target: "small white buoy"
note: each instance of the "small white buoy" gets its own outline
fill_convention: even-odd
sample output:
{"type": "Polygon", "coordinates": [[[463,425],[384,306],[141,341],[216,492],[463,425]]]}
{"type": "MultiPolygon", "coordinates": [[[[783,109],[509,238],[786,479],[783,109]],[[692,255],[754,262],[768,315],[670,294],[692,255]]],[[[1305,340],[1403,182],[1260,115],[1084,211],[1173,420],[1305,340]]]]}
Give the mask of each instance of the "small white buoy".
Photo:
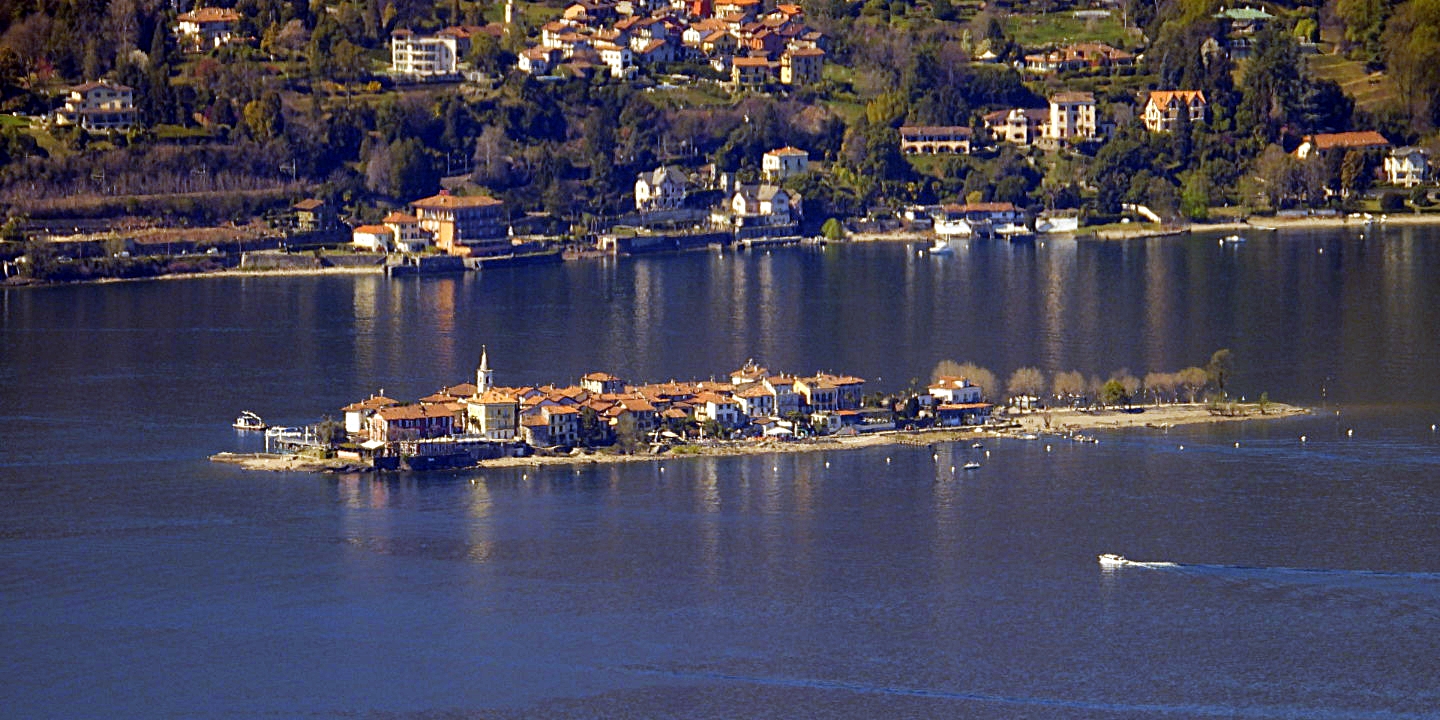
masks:
{"type": "Polygon", "coordinates": [[[887,457],[885,460],[886,463],[889,464],[891,463],[891,458],[887,457]]]}
{"type": "Polygon", "coordinates": [[[1048,445],[1045,446],[1046,452],[1050,452],[1052,448],[1051,445],[1046,444],[1048,445]]]}
{"type": "Polygon", "coordinates": [[[1318,254],[1322,254],[1324,253],[1324,249],[1323,247],[1318,249],[1318,254]]]}
{"type": "Polygon", "coordinates": [[[1436,423],[1431,425],[1431,431],[1436,433],[1437,427],[1436,423]]]}
{"type": "Polygon", "coordinates": [[[1239,448],[1241,446],[1240,442],[1235,442],[1234,445],[1235,448],[1239,448]]]}
{"type": "Polygon", "coordinates": [[[950,471],[953,473],[955,470],[955,466],[951,465],[953,466],[950,466],[950,471]]]}
{"type": "Polygon", "coordinates": [[[528,475],[524,473],[522,473],[522,479],[528,479],[528,475]]]}
{"type": "Polygon", "coordinates": [[[828,461],[825,462],[825,467],[828,468],[830,467],[830,462],[828,461]]]}
{"type": "Polygon", "coordinates": [[[939,458],[938,453],[932,455],[932,459],[936,461],[938,461],[939,458]]]}
{"type": "Polygon", "coordinates": [[[665,470],[665,468],[664,467],[660,467],[659,470],[662,474],[665,470]]]}
{"type": "Polygon", "coordinates": [[[1303,435],[1299,437],[1300,442],[1304,443],[1308,441],[1308,437],[1304,435],[1303,435]]]}
{"type": "Polygon", "coordinates": [[[470,481],[471,484],[474,485],[478,483],[476,481],[473,477],[470,481]]]}
{"type": "Polygon", "coordinates": [[[989,450],[986,450],[985,453],[986,458],[990,457],[990,453],[991,454],[989,450]]]}
{"type": "Polygon", "coordinates": [[[1353,437],[1354,433],[1353,429],[1347,429],[1347,437],[1353,437]]]}
{"type": "Polygon", "coordinates": [[[772,466],[772,471],[778,471],[778,466],[772,466]]]}

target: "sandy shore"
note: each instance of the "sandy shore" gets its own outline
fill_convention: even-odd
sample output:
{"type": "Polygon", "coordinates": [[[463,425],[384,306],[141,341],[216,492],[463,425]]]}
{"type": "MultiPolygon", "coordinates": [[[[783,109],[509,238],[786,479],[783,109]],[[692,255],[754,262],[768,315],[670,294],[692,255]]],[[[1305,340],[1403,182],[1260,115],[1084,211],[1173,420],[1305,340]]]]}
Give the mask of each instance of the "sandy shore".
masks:
{"type": "MultiPolygon", "coordinates": [[[[1108,410],[1086,411],[1066,409],[1042,411],[1020,415],[1004,427],[977,427],[883,432],[847,437],[827,437],[796,441],[761,440],[678,446],[661,455],[623,455],[601,452],[560,456],[535,456],[481,461],[477,467],[482,468],[641,462],[706,457],[837,451],[891,445],[925,446],[937,443],[971,441],[984,438],[1017,437],[1029,434],[1059,436],[1127,428],[1146,428],[1161,431],[1178,426],[1211,423],[1272,420],[1310,413],[1309,409],[1272,402],[1262,415],[1254,404],[1240,405],[1236,415],[1214,415],[1202,403],[1136,407],[1129,410],[1108,410]]],[[[210,457],[211,461],[238,465],[246,469],[282,472],[369,472],[369,468],[355,461],[303,458],[291,455],[220,453],[210,457]]]]}

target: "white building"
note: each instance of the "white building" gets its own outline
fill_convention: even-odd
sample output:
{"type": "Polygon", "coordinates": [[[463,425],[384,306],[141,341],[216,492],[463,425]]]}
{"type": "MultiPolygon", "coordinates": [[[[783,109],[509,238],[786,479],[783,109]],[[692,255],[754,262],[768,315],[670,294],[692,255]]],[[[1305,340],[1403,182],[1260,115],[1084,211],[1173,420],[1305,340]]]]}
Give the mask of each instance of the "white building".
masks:
{"type": "Polygon", "coordinates": [[[393,233],[386,225],[362,225],[355,228],[352,232],[352,244],[358,249],[373,252],[390,252],[393,248],[393,233]]]}
{"type": "Polygon", "coordinates": [[[804,151],[790,146],[766,152],[762,158],[762,173],[766,180],[774,182],[796,175],[802,174],[808,170],[808,154],[804,151]]]}
{"type": "Polygon", "coordinates": [[[639,174],[635,186],[635,209],[640,212],[678,208],[683,206],[687,193],[685,174],[678,168],[662,166],[651,172],[639,174]]]}
{"type": "Polygon", "coordinates": [[[391,233],[391,250],[408,253],[417,253],[422,252],[433,244],[433,235],[422,227],[420,221],[416,216],[396,211],[386,216],[383,221],[384,225],[391,233]]]}
{"type": "Polygon", "coordinates": [[[928,386],[928,393],[941,403],[954,405],[961,404],[978,403],[982,401],[983,392],[981,388],[973,384],[967,378],[953,377],[942,377],[928,386]]]}
{"type": "Polygon", "coordinates": [[[1082,141],[1094,139],[1097,134],[1096,102],[1091,92],[1062,92],[1054,95],[1049,99],[1049,120],[1045,128],[1046,137],[1057,140],[1082,141]]]}
{"type": "Polygon", "coordinates": [[[134,124],[136,115],[133,102],[133,92],[130,87],[103,81],[85,83],[72,88],[63,107],[56,111],[55,122],[58,126],[78,125],[87,131],[99,131],[126,130],[134,124]]]}
{"type": "Polygon", "coordinates": [[[395,74],[420,78],[448,77],[457,74],[459,58],[458,39],[452,34],[443,34],[432,36],[421,36],[407,29],[397,29],[391,34],[392,70],[395,74]]]}
{"type": "Polygon", "coordinates": [[[793,197],[785,190],[778,185],[743,185],[737,188],[728,205],[729,217],[712,218],[722,222],[727,220],[737,227],[771,226],[788,225],[798,220],[801,215],[801,199],[797,196],[793,197]]]}
{"type": "Polygon", "coordinates": [[[1384,160],[1384,169],[1388,182],[1393,185],[1410,188],[1426,183],[1429,179],[1428,166],[1428,152],[1422,148],[1407,146],[1391,151],[1384,160]]]}
{"type": "Polygon", "coordinates": [[[233,30],[241,17],[235,10],[213,7],[201,7],[177,16],[176,34],[182,45],[192,49],[207,50],[217,48],[234,40],[233,30]]]}
{"type": "Polygon", "coordinates": [[[621,78],[631,77],[635,72],[633,65],[633,53],[628,46],[605,42],[599,42],[593,46],[598,53],[603,64],[608,67],[612,77],[621,78]]]}

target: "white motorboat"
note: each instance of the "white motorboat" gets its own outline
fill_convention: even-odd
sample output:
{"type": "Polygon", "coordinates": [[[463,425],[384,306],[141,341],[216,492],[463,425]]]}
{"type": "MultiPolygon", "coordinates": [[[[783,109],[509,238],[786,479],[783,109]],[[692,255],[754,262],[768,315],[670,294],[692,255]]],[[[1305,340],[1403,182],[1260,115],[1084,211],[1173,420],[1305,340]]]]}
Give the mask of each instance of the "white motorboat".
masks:
{"type": "Polygon", "coordinates": [[[1221,244],[1236,244],[1245,242],[1245,237],[1236,234],[1232,234],[1221,239],[1221,244]]]}
{"type": "Polygon", "coordinates": [[[972,462],[974,461],[965,463],[962,467],[963,470],[976,470],[981,468],[981,464],[978,462],[972,462]]]}
{"type": "Polygon", "coordinates": [[[971,446],[972,449],[983,449],[984,447],[983,442],[976,441],[971,446]]]}
{"type": "Polygon", "coordinates": [[[238,430],[255,431],[261,431],[266,430],[267,426],[259,415],[250,411],[242,411],[241,413],[232,424],[232,427],[238,430]]]}
{"type": "Polygon", "coordinates": [[[1106,553],[1098,555],[1098,562],[1103,567],[1119,567],[1124,565],[1128,562],[1122,555],[1106,553]]]}
{"type": "Polygon", "coordinates": [[[950,245],[948,239],[942,237],[937,239],[933,245],[929,249],[929,253],[933,255],[946,255],[953,254],[954,250],[950,245]]]}
{"type": "Polygon", "coordinates": [[[1020,434],[1019,439],[1023,440],[1027,440],[1031,441],[1040,439],[1038,435],[1033,433],[1025,433],[1021,435],[1020,434]]]}

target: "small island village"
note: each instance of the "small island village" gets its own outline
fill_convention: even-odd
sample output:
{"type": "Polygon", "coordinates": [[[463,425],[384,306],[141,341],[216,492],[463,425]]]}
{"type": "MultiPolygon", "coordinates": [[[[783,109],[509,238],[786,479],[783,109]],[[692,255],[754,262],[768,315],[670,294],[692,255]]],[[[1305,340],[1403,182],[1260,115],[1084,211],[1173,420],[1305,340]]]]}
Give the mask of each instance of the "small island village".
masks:
{"type": "Polygon", "coordinates": [[[865,395],[865,379],[828,373],[800,376],[772,373],[751,360],[722,380],[631,384],[606,372],[587,373],[574,386],[496,386],[487,351],[482,351],[473,382],[448,386],[413,403],[403,403],[379,393],[341,408],[343,422],[333,419],[304,430],[250,425],[250,429],[265,430],[276,448],[335,454],[341,459],[365,460],[382,469],[426,469],[469,466],[480,460],[528,456],[538,452],[567,454],[601,447],[624,454],[664,452],[664,448],[707,440],[786,440],[907,428],[975,426],[989,422],[994,405],[982,401],[982,390],[965,378],[947,377],[901,399],[865,395]]]}
{"type": "Polygon", "coordinates": [[[399,273],[473,269],[492,263],[820,238],[1129,237],[1212,227],[1228,232],[1350,217],[1432,220],[1437,109],[1436,48],[1406,41],[1440,28],[1424,4],[1168,2],[862,2],[774,3],[767,0],[467,0],[397,3],[364,0],[143,3],[56,1],[3,14],[0,26],[0,253],[3,282],[20,284],[232,270],[391,269],[399,273]]]}
{"type": "Polygon", "coordinates": [[[379,391],[308,427],[268,427],[259,414],[244,411],[233,425],[239,432],[265,432],[266,453],[218,453],[211,460],[270,470],[418,470],[457,469],[521,458],[575,461],[660,458],[697,454],[729,454],[812,449],[865,436],[887,442],[948,441],[1002,435],[1034,440],[1042,433],[1079,442],[1096,441],[1083,430],[1112,427],[1168,428],[1170,424],[1288,416],[1305,410],[1271,402],[1264,396],[1247,406],[1228,398],[1224,387],[1232,362],[1229,350],[1217,351],[1206,366],[1136,377],[1122,371],[1104,381],[1072,372],[1056,374],[1052,385],[1036,368],[1017,368],[1007,383],[1002,414],[971,375],[996,384],[988,369],[946,361],[937,366],[933,382],[892,393],[867,392],[865,378],[827,372],[804,375],[774,373],[751,359],[722,379],[633,383],[606,372],[588,372],[573,385],[497,386],[487,350],[482,349],[473,381],[446,386],[413,402],[402,402],[379,391]]]}

